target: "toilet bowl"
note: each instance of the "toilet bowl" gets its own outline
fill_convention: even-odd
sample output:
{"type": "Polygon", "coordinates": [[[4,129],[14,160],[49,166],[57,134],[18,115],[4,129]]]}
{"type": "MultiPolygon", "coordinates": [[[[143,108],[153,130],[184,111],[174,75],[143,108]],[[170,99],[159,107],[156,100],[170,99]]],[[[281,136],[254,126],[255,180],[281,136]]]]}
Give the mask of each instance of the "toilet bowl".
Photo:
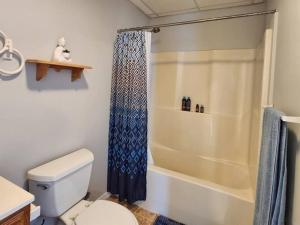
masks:
{"type": "Polygon", "coordinates": [[[28,171],[29,189],[30,192],[35,195],[35,203],[41,206],[41,215],[47,217],[59,218],[60,219],[59,223],[65,225],[139,225],[134,215],[126,208],[116,203],[104,200],[99,200],[92,202],[81,200],[86,196],[89,184],[94,158],[92,152],[86,149],[81,149],[63,157],[57,159],[28,171]]]}
{"type": "Polygon", "coordinates": [[[59,218],[60,220],[60,225],[138,225],[138,222],[134,215],[126,208],[116,203],[110,201],[104,200],[98,200],[94,202],[85,201],[83,200],[78,203],[59,218]]]}

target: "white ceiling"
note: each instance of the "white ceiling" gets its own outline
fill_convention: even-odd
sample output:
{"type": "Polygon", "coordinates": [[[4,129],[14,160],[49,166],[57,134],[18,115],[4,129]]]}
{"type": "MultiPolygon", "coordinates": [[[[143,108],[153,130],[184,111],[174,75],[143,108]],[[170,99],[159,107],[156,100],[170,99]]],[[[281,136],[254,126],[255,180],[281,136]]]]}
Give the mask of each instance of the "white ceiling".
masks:
{"type": "Polygon", "coordinates": [[[220,8],[224,8],[244,5],[248,5],[260,3],[264,2],[264,0],[129,0],[139,8],[147,15],[153,18],[163,16],[180,14],[193,12],[197,12],[203,10],[220,8]]]}

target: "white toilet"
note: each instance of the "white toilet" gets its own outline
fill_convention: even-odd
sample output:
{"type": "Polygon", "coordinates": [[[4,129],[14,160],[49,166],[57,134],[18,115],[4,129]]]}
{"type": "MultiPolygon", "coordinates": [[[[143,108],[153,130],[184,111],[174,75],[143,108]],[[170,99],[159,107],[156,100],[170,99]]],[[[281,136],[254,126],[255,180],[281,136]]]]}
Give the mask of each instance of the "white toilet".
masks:
{"type": "Polygon", "coordinates": [[[41,214],[46,217],[59,217],[61,224],[70,225],[139,225],[134,215],[127,209],[119,204],[103,200],[99,200],[92,202],[82,200],[87,193],[94,158],[92,153],[86,149],[82,149],[75,152],[55,160],[31,170],[28,172],[29,186],[29,191],[35,195],[36,202],[41,208],[41,214]]]}

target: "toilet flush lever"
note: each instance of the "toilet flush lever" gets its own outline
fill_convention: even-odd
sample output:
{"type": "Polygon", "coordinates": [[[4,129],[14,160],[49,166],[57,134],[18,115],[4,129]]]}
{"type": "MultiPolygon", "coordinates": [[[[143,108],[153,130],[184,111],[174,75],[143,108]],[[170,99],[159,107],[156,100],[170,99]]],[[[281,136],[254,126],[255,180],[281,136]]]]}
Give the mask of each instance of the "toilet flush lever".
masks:
{"type": "Polygon", "coordinates": [[[50,187],[48,185],[42,184],[37,184],[37,187],[43,190],[46,190],[50,187]]]}

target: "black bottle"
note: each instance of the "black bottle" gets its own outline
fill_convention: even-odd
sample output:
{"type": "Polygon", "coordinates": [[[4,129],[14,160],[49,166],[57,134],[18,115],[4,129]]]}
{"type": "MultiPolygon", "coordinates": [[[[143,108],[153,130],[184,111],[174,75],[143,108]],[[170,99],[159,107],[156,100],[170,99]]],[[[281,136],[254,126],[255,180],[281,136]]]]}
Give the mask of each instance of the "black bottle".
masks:
{"type": "Polygon", "coordinates": [[[186,111],[191,111],[191,100],[189,96],[186,101],[186,111]]]}
{"type": "Polygon", "coordinates": [[[199,113],[200,111],[200,107],[198,103],[196,106],[196,112],[199,113]]]}
{"type": "Polygon", "coordinates": [[[202,104],[200,108],[200,113],[204,113],[204,106],[202,104]]]}
{"type": "Polygon", "coordinates": [[[184,96],[182,100],[182,111],[186,111],[186,102],[187,100],[185,96],[184,96]]]}

